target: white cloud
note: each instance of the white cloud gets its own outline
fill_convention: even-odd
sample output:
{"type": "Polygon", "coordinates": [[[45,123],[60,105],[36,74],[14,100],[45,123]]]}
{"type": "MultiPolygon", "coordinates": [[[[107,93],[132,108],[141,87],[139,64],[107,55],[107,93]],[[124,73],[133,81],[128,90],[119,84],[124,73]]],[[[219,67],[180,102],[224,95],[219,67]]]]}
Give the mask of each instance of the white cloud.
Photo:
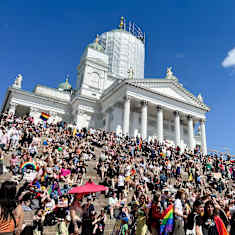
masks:
{"type": "Polygon", "coordinates": [[[235,48],[233,48],[233,49],[229,51],[227,55],[223,61],[222,64],[223,67],[235,67],[235,48]]]}

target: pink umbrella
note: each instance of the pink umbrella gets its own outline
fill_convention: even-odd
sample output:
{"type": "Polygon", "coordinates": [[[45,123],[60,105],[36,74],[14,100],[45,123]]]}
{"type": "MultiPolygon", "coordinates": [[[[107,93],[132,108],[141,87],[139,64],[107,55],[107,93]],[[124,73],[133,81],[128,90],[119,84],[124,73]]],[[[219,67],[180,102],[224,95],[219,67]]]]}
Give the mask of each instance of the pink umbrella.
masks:
{"type": "Polygon", "coordinates": [[[89,181],[84,185],[72,188],[68,193],[70,194],[91,193],[103,191],[106,191],[108,188],[102,185],[98,185],[93,182],[89,181]]]}

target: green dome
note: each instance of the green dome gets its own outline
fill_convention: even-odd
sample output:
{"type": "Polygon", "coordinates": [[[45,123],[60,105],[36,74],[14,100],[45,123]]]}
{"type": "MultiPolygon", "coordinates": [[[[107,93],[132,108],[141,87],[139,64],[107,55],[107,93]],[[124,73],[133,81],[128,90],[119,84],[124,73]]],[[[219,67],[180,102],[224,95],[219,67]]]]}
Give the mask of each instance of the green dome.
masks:
{"type": "Polygon", "coordinates": [[[69,80],[67,78],[66,81],[62,83],[59,84],[58,89],[61,90],[71,90],[72,88],[71,84],[67,81],[69,80]]]}

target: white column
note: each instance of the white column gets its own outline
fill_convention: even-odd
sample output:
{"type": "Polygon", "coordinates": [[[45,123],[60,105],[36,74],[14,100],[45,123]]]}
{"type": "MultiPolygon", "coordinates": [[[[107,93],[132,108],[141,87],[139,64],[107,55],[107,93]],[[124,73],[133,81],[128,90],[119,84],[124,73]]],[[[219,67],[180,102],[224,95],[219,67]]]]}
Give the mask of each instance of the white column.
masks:
{"type": "Polygon", "coordinates": [[[180,138],[181,140],[180,135],[180,116],[178,111],[176,111],[174,112],[175,116],[175,144],[178,146],[180,146],[180,138]]]}
{"type": "Polygon", "coordinates": [[[15,115],[16,105],[16,103],[10,103],[9,109],[8,113],[11,114],[15,115]]]}
{"type": "Polygon", "coordinates": [[[130,114],[130,97],[126,96],[128,97],[125,97],[124,106],[123,124],[123,133],[124,135],[128,135],[129,134],[129,130],[130,114]]]}
{"type": "Polygon", "coordinates": [[[147,101],[142,101],[141,104],[141,135],[143,140],[145,140],[147,137],[147,105],[148,105],[147,101]]]}
{"type": "Polygon", "coordinates": [[[159,106],[157,106],[157,138],[159,142],[163,142],[163,111],[161,107],[159,106]]]}
{"type": "Polygon", "coordinates": [[[194,136],[193,125],[193,120],[191,115],[189,115],[188,118],[188,129],[189,145],[189,149],[192,150],[194,149],[194,139],[193,141],[194,136]]]}
{"type": "Polygon", "coordinates": [[[109,131],[109,125],[110,119],[110,115],[109,111],[107,111],[105,117],[105,131],[109,131]]]}
{"type": "Polygon", "coordinates": [[[201,143],[202,153],[205,155],[207,155],[207,150],[206,135],[205,124],[205,120],[201,120],[200,122],[201,132],[201,143]]]}

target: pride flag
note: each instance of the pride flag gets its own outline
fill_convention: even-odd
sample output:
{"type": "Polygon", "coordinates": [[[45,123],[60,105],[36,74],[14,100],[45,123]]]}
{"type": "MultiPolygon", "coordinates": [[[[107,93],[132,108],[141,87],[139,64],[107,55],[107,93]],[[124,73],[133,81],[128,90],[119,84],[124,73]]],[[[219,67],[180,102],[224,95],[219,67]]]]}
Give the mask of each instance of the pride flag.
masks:
{"type": "Polygon", "coordinates": [[[138,145],[139,150],[141,150],[143,141],[141,140],[143,139],[140,139],[139,146],[138,145]]]}
{"type": "Polygon", "coordinates": [[[229,233],[228,233],[226,228],[223,222],[220,217],[216,216],[215,215],[214,219],[218,233],[220,235],[229,235],[229,233]]]}
{"type": "Polygon", "coordinates": [[[47,121],[49,119],[50,115],[46,113],[42,112],[40,118],[45,121],[47,121]]]}
{"type": "Polygon", "coordinates": [[[174,221],[173,214],[173,205],[170,205],[163,213],[162,218],[163,218],[161,222],[160,229],[160,235],[169,235],[173,230],[174,221]]]}
{"type": "Polygon", "coordinates": [[[32,169],[38,171],[39,169],[39,168],[34,162],[30,162],[29,161],[22,163],[20,166],[20,167],[22,170],[23,172],[24,170],[24,169],[30,166],[32,169]]]}

